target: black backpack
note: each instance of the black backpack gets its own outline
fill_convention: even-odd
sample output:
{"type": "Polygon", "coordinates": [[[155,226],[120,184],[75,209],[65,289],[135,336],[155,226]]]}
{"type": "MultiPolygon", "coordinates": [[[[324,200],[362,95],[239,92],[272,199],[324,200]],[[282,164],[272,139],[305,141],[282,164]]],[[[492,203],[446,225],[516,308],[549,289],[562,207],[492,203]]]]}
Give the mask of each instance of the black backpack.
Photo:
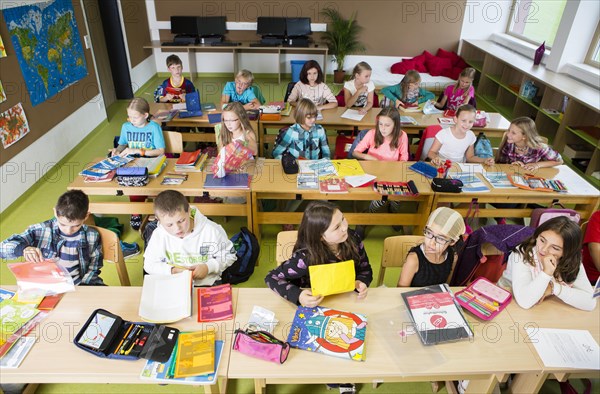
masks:
{"type": "Polygon", "coordinates": [[[247,227],[242,227],[240,232],[234,235],[231,239],[234,248],[236,252],[237,260],[221,274],[223,284],[224,283],[237,284],[247,281],[253,273],[260,251],[260,246],[257,239],[253,233],[249,231],[247,227]]]}

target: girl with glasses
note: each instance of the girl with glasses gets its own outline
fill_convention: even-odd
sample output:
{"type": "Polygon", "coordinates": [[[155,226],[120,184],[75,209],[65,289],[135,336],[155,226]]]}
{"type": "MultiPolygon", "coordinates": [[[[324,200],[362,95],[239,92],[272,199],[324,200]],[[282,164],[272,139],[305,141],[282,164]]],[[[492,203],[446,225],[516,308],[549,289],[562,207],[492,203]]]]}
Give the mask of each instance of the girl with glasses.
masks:
{"type": "Polygon", "coordinates": [[[457,252],[454,247],[465,232],[464,220],[459,213],[447,207],[440,207],[431,213],[424,231],[424,242],[410,249],[401,272],[398,287],[421,287],[438,284],[446,283],[457,259],[457,252]]]}
{"type": "Polygon", "coordinates": [[[221,115],[222,123],[215,125],[215,137],[219,152],[220,150],[235,140],[251,150],[255,157],[258,153],[258,148],[256,135],[250,123],[246,112],[242,104],[238,102],[233,102],[226,105],[221,115]]]}

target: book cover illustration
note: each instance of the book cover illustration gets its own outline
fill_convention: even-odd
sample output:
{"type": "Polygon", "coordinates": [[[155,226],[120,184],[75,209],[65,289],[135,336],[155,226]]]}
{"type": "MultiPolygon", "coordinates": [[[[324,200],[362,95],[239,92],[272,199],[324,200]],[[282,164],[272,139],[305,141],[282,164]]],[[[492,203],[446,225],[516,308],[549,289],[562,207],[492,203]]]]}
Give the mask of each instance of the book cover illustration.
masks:
{"type": "Polygon", "coordinates": [[[232,298],[231,284],[224,284],[219,286],[200,288],[197,289],[198,305],[198,322],[203,322],[233,319],[232,298]]]}
{"type": "Polygon", "coordinates": [[[251,150],[237,141],[233,141],[221,149],[211,168],[212,174],[220,178],[224,177],[227,173],[235,172],[243,169],[245,164],[249,161],[253,159],[253,154],[251,150]]]}
{"type": "Polygon", "coordinates": [[[365,350],[365,344],[367,320],[364,315],[336,310],[324,307],[309,308],[300,306],[297,310],[288,337],[288,341],[292,347],[342,358],[358,361],[364,361],[366,357],[365,350]]]}
{"type": "Polygon", "coordinates": [[[339,178],[335,177],[333,178],[329,178],[323,179],[319,181],[319,189],[321,193],[348,193],[348,186],[345,181],[346,180],[339,178]]]}
{"type": "Polygon", "coordinates": [[[199,331],[197,332],[180,333],[177,347],[176,362],[174,377],[178,378],[210,374],[215,373],[215,366],[214,362],[215,356],[215,331],[199,331]]]}
{"type": "Polygon", "coordinates": [[[15,292],[8,290],[0,288],[0,302],[6,299],[8,299],[12,298],[15,294],[15,292]]]}
{"type": "Polygon", "coordinates": [[[114,170],[125,165],[133,160],[133,157],[129,156],[122,157],[120,156],[113,156],[102,160],[88,167],[79,174],[83,176],[96,177],[101,177],[114,170]]]}
{"type": "Polygon", "coordinates": [[[12,334],[16,332],[30,320],[40,312],[32,305],[20,303],[11,299],[6,299],[0,303],[0,345],[4,344],[12,334]]]}

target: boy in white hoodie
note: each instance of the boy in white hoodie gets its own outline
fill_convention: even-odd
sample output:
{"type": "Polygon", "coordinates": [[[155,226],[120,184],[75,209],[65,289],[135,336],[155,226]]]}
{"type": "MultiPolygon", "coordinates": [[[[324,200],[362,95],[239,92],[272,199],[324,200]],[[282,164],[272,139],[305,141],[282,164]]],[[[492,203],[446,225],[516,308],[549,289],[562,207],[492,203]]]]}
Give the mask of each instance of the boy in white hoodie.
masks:
{"type": "Polygon", "coordinates": [[[154,210],[159,223],[150,240],[144,254],[144,269],[149,274],[174,274],[187,269],[193,271],[194,286],[210,286],[220,281],[222,272],[236,261],[236,255],[232,243],[221,226],[207,219],[196,207],[190,206],[186,198],[179,192],[172,190],[167,190],[160,193],[154,201],[154,210]]]}

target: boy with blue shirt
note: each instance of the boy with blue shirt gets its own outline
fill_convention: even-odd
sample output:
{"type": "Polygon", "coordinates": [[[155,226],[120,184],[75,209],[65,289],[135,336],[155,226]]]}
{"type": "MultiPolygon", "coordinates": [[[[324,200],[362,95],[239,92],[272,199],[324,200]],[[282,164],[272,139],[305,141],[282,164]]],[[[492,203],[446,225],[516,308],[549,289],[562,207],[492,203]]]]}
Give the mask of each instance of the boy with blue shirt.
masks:
{"type": "Polygon", "coordinates": [[[258,98],[256,97],[252,88],[253,78],[253,74],[247,70],[240,70],[236,75],[234,82],[227,82],[223,90],[221,101],[221,106],[222,108],[227,104],[231,102],[241,102],[246,110],[253,109],[258,109],[260,105],[258,98]]]}
{"type": "Polygon", "coordinates": [[[162,84],[158,86],[154,93],[155,102],[161,102],[174,103],[185,102],[185,95],[188,93],[194,92],[196,89],[192,82],[182,75],[183,69],[182,61],[178,56],[173,54],[167,57],[166,64],[171,75],[171,77],[166,79],[162,84]]]}
{"type": "Polygon", "coordinates": [[[86,194],[79,190],[71,190],[60,196],[54,209],[54,218],[41,223],[31,225],[22,234],[14,234],[0,244],[0,259],[15,259],[22,257],[29,262],[41,262],[47,259],[58,259],[58,262],[68,270],[76,285],[105,285],[99,275],[103,265],[102,246],[99,234],[96,230],[83,224],[89,214],[89,200],[86,194]]]}

